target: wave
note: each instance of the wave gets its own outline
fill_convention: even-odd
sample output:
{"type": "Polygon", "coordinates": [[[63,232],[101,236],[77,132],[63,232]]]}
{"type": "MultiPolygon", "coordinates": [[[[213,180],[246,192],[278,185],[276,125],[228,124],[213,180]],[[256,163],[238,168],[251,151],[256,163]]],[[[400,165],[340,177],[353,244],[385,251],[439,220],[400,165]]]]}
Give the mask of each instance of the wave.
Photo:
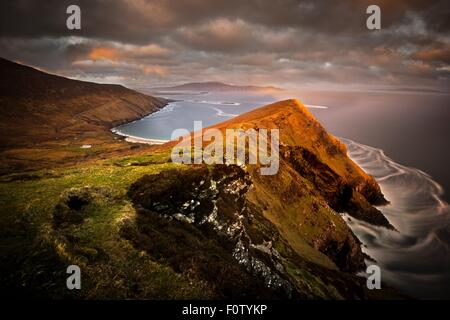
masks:
{"type": "MultiPolygon", "coordinates": [[[[177,102],[171,102],[166,105],[166,106],[159,110],[147,116],[148,117],[157,117],[161,115],[165,115],[167,113],[173,112],[176,106],[177,106],[177,102]]],[[[141,120],[140,118],[139,120],[141,120]]]]}
{"type": "Polygon", "coordinates": [[[315,105],[304,105],[308,108],[323,109],[328,109],[328,108],[327,106],[315,105]]]}
{"type": "MultiPolygon", "coordinates": [[[[364,245],[363,251],[376,260],[376,264],[382,269],[382,280],[415,297],[422,298],[448,298],[450,294],[450,206],[442,199],[443,191],[442,187],[427,174],[420,170],[404,166],[395,162],[384,154],[383,150],[360,144],[348,139],[341,139],[347,146],[349,157],[368,173],[376,179],[390,204],[379,208],[398,231],[391,231],[384,228],[376,227],[369,224],[344,215],[345,220],[364,245]]],[[[367,261],[369,265],[374,261],[367,261]]]]}
{"type": "Polygon", "coordinates": [[[178,102],[170,102],[164,107],[159,110],[148,115],[144,117],[125,124],[117,127],[117,128],[121,128],[125,126],[129,126],[129,125],[140,121],[144,119],[151,118],[159,118],[166,117],[168,113],[169,113],[173,112],[176,107],[178,106],[178,102]]]}
{"type": "Polygon", "coordinates": [[[200,100],[184,100],[188,102],[189,102],[205,104],[219,105],[228,106],[238,106],[242,104],[238,102],[216,101],[200,100]]]}
{"type": "Polygon", "coordinates": [[[239,115],[237,114],[235,114],[227,113],[222,110],[218,108],[212,108],[217,111],[216,115],[220,117],[235,117],[239,115]]]}
{"type": "Polygon", "coordinates": [[[201,101],[196,101],[199,103],[211,104],[216,105],[233,106],[238,106],[242,104],[238,102],[233,102],[215,101],[209,101],[203,100],[201,101]]]}

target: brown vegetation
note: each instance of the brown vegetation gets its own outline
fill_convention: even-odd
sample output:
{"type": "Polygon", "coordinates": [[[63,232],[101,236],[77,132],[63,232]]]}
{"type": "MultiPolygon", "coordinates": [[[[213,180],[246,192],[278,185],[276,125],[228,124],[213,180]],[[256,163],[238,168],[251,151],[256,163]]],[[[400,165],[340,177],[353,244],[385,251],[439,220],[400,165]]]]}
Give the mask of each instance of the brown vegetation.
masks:
{"type": "Polygon", "coordinates": [[[24,65],[17,64],[0,58],[0,71],[2,75],[0,82],[0,173],[5,173],[44,168],[59,165],[73,164],[77,162],[108,155],[120,154],[129,151],[133,147],[110,132],[111,128],[140,118],[158,110],[166,104],[165,100],[141,94],[119,85],[99,84],[79,81],[45,73],[24,65]],[[81,149],[82,145],[90,145],[91,148],[81,149]]]}

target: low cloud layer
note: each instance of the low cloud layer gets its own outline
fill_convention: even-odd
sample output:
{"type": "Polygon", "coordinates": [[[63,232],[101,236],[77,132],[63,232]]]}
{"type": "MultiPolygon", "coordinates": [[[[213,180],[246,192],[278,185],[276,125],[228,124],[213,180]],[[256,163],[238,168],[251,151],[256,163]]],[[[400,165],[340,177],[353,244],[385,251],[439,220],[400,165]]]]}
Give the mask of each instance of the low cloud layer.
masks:
{"type": "Polygon", "coordinates": [[[277,1],[191,0],[112,0],[108,1],[92,0],[75,1],[55,0],[42,1],[22,0],[5,0],[0,3],[0,52],[5,58],[35,66],[47,71],[75,78],[104,82],[119,82],[129,86],[145,87],[162,84],[214,80],[242,84],[261,84],[295,88],[307,86],[326,88],[339,86],[351,88],[368,87],[411,87],[449,91],[450,63],[450,5],[447,0],[435,1],[407,0],[388,1],[350,0],[328,1],[307,1],[281,0],[277,1]],[[82,31],[69,31],[66,27],[66,7],[71,4],[79,4],[82,12],[82,31]],[[382,30],[368,31],[365,25],[367,16],[365,10],[369,4],[378,4],[382,11],[382,30]]]}

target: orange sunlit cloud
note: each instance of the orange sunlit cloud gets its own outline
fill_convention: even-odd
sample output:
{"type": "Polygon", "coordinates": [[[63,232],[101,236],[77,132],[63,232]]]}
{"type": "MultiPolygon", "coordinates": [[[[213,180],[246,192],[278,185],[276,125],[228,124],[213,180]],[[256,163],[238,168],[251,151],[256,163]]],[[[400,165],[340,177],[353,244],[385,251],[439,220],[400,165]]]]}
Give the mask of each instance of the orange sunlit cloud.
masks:
{"type": "Polygon", "coordinates": [[[450,45],[447,46],[442,48],[435,48],[423,50],[416,52],[413,56],[414,58],[425,61],[438,61],[446,63],[450,63],[450,45]]]}
{"type": "Polygon", "coordinates": [[[111,61],[117,60],[119,55],[117,50],[113,48],[99,47],[91,50],[89,54],[89,58],[92,60],[103,60],[101,59],[108,60],[113,60],[111,61]]]}
{"type": "Polygon", "coordinates": [[[154,74],[158,75],[162,77],[166,76],[168,73],[166,69],[159,66],[154,66],[154,65],[152,66],[147,66],[143,67],[143,72],[146,74],[154,74]]]}

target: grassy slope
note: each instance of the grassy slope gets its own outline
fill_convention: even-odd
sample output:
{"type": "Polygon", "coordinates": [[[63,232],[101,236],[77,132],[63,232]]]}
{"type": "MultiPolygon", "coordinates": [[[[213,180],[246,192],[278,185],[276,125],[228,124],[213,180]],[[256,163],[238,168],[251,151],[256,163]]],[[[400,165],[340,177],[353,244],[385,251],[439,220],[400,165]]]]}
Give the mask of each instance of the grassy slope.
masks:
{"type": "MultiPolygon", "coordinates": [[[[165,152],[149,155],[138,155],[101,160],[72,167],[39,171],[27,174],[12,174],[3,176],[0,182],[0,219],[2,263],[1,272],[2,294],[36,297],[71,298],[93,298],[200,299],[216,297],[209,284],[197,280],[185,272],[179,273],[163,262],[159,262],[146,252],[139,249],[121,236],[120,229],[125,220],[134,220],[136,213],[127,193],[131,184],[146,174],[154,174],[175,168],[189,171],[189,167],[168,162],[169,154],[165,152]],[[57,204],[68,190],[88,188],[97,199],[84,210],[86,217],[83,223],[56,229],[53,224],[53,213],[57,204]],[[78,264],[82,270],[82,291],[68,291],[65,286],[65,270],[69,264],[78,264]]],[[[289,255],[288,243],[300,252],[303,260],[287,259],[283,262],[284,267],[308,297],[335,299],[352,298],[357,291],[359,296],[373,297],[374,292],[368,292],[356,277],[339,271],[329,259],[308,244],[309,235],[300,228],[294,233],[301,238],[301,247],[296,246],[295,238],[287,237],[288,242],[276,240],[273,246],[283,255],[289,255]]],[[[283,234],[283,225],[299,224],[294,215],[283,223],[280,229],[283,234]]],[[[390,296],[390,290],[384,290],[381,299],[390,296]]],[[[311,203],[305,202],[307,208],[311,203]]]]}
{"type": "Polygon", "coordinates": [[[144,174],[152,174],[173,167],[172,163],[165,163],[167,155],[152,155],[101,161],[68,169],[45,170],[26,175],[12,175],[4,176],[0,184],[1,232],[1,250],[3,258],[1,276],[2,290],[35,296],[73,296],[65,288],[65,267],[72,263],[80,265],[83,271],[83,297],[92,298],[118,298],[139,297],[163,299],[168,298],[196,298],[205,297],[207,290],[189,282],[184,276],[175,273],[169,268],[152,261],[133,247],[118,235],[118,226],[124,217],[134,214],[134,210],[125,195],[130,184],[144,174]],[[109,196],[102,198],[89,208],[88,217],[83,224],[61,231],[52,229],[52,214],[55,206],[66,189],[93,186],[109,196]],[[74,239],[72,243],[65,238],[68,233],[74,239]]]}

